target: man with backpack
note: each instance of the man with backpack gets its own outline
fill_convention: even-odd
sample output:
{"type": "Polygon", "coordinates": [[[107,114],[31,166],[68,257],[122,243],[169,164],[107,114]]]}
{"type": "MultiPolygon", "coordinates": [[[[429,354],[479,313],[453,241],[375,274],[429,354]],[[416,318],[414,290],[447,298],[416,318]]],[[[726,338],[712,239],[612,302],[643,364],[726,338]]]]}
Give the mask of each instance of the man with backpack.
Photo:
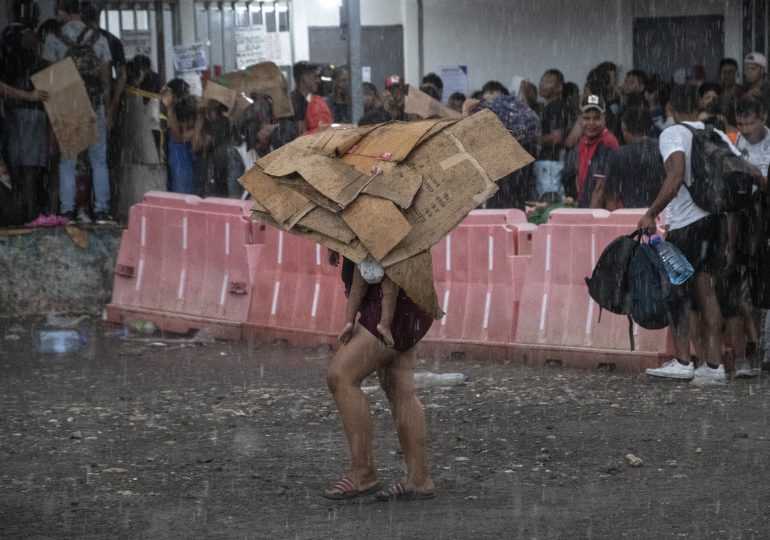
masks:
{"type": "MultiPolygon", "coordinates": [[[[43,59],[53,63],[64,59],[68,56],[72,58],[84,83],[96,115],[99,138],[88,150],[91,167],[95,198],[94,209],[96,222],[102,224],[113,220],[109,212],[110,206],[110,196],[109,173],[106,157],[107,143],[107,128],[105,106],[109,102],[111,73],[110,69],[111,56],[108,42],[100,33],[84,23],[81,17],[81,9],[89,4],[77,0],[61,0],[58,5],[58,13],[62,26],[58,32],[47,37],[43,47],[42,55],[43,59]]],[[[76,158],[61,159],[59,166],[60,184],[60,213],[69,220],[88,224],[92,220],[82,208],[79,213],[75,207],[76,183],[75,176],[76,158]]]]}
{"type": "MultiPolygon", "coordinates": [[[[717,212],[704,209],[708,202],[701,200],[702,186],[714,179],[694,174],[694,164],[701,165],[707,157],[696,154],[702,150],[700,133],[707,127],[697,120],[698,104],[697,89],[690,85],[678,85],[672,91],[669,105],[676,124],[666,129],[661,135],[659,145],[666,172],[666,177],[659,193],[639,223],[639,228],[649,234],[656,230],[656,217],[665,210],[669,230],[666,239],[682,252],[695,269],[695,273],[679,290],[683,302],[674,319],[673,330],[677,357],[658,368],[646,370],[647,375],[700,382],[721,382],[726,380],[722,358],[722,319],[716,293],[716,284],[726,265],[726,251],[727,229],[725,211],[717,212]],[[696,370],[691,358],[689,326],[691,311],[697,309],[699,316],[698,337],[694,339],[701,364],[696,370]],[[700,145],[695,148],[694,141],[700,145]]],[[[741,155],[722,131],[715,131],[735,156],[741,155]]],[[[763,183],[761,173],[752,167],[750,172],[757,182],[763,183]]]]}

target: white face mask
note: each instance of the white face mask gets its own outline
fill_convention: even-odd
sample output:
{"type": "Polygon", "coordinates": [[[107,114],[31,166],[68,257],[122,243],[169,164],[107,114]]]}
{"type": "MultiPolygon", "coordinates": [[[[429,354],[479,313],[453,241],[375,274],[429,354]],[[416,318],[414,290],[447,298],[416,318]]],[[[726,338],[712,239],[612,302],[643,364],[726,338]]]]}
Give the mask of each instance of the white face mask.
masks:
{"type": "Polygon", "coordinates": [[[384,276],[384,269],[380,263],[371,257],[371,255],[368,255],[358,266],[360,272],[365,281],[370,284],[376,284],[381,282],[384,276]]]}

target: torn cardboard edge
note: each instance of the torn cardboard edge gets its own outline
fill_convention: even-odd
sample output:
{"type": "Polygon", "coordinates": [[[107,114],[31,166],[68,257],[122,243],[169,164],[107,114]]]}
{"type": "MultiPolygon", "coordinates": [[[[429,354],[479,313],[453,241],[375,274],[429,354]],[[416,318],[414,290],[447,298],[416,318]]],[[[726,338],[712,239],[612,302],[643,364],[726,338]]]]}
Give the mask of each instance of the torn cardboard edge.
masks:
{"type": "Polygon", "coordinates": [[[303,217],[318,206],[308,198],[293,190],[280,184],[273,178],[262,171],[259,166],[255,165],[241,177],[238,181],[252,196],[259,204],[269,211],[278,223],[290,229],[303,217]]]}
{"type": "Polygon", "coordinates": [[[267,95],[271,97],[275,118],[282,118],[294,116],[288,84],[278,66],[274,63],[269,61],[252,65],[243,70],[226,73],[215,79],[217,83],[233,90],[247,94],[255,92],[267,95]]]}
{"type": "Polygon", "coordinates": [[[405,114],[413,114],[425,118],[437,117],[444,118],[456,118],[463,115],[454,110],[420,90],[413,85],[410,85],[405,99],[405,114]]]}
{"type": "MultiPolygon", "coordinates": [[[[409,298],[431,317],[437,320],[443,317],[444,313],[439,306],[433,278],[432,256],[428,251],[385,269],[385,273],[406,293],[409,298]]],[[[345,257],[357,265],[369,254],[357,238],[349,244],[342,243],[333,238],[317,232],[306,231],[296,227],[286,232],[319,244],[345,257]]],[[[286,230],[275,221],[270,214],[254,211],[253,217],[256,221],[282,230],[286,230]]]]}

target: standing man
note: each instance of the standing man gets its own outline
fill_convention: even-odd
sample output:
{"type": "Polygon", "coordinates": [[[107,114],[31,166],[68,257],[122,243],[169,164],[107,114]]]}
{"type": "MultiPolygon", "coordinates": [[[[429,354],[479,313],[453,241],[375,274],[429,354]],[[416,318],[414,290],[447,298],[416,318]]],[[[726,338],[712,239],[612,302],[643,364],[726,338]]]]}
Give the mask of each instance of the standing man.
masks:
{"type": "MultiPolygon", "coordinates": [[[[696,205],[688,189],[694,180],[691,162],[693,135],[689,128],[704,130],[704,124],[697,120],[698,105],[697,88],[692,85],[677,85],[672,91],[669,106],[676,124],[668,128],[661,134],[659,148],[665,165],[666,177],[659,193],[639,223],[639,228],[651,235],[656,229],[656,217],[665,210],[669,229],[666,240],[674,244],[694,267],[696,273],[677,290],[683,300],[681,309],[674,317],[673,331],[677,356],[659,368],[645,370],[647,375],[685,380],[702,383],[726,381],[726,375],[722,361],[722,318],[716,292],[716,285],[726,266],[726,249],[727,233],[725,215],[712,214],[696,205]],[[690,314],[693,304],[697,306],[700,317],[699,339],[701,346],[698,352],[701,365],[695,368],[690,355],[690,314]]],[[[740,154],[721,131],[717,131],[736,155],[740,154]]]]}
{"type": "Polygon", "coordinates": [[[405,86],[402,78],[398,75],[391,75],[386,78],[383,96],[383,107],[391,116],[392,120],[402,121],[406,120],[405,107],[405,86]]]}
{"type": "Polygon", "coordinates": [[[770,86],[767,81],[767,59],[762,53],[756,52],[751,52],[746,57],[744,61],[744,75],[747,88],[746,93],[746,97],[755,97],[761,99],[765,110],[770,110],[770,86]]]}
{"type": "Polygon", "coordinates": [[[564,191],[561,181],[561,173],[564,167],[564,140],[570,120],[569,109],[563,98],[564,75],[557,69],[549,69],[540,78],[538,91],[545,103],[541,117],[541,127],[540,150],[538,154],[538,159],[534,166],[534,172],[536,179],[537,198],[548,192],[557,192],[563,195],[564,191]]]}
{"type": "Polygon", "coordinates": [[[652,130],[652,119],[648,109],[636,106],[625,108],[621,120],[621,130],[626,143],[609,155],[606,174],[606,181],[597,185],[595,189],[599,191],[594,198],[599,206],[611,211],[622,207],[629,208],[648,208],[656,198],[666,174],[658,146],[658,141],[649,136],[652,130]]]}
{"type": "MultiPolygon", "coordinates": [[[[728,307],[736,308],[726,315],[726,325],[731,337],[735,359],[735,377],[745,378],[756,376],[757,330],[752,312],[751,299],[744,296],[745,291],[757,287],[762,291],[765,286],[766,273],[753,271],[766,266],[766,240],[762,233],[767,218],[766,194],[754,193],[754,207],[739,214],[741,221],[740,240],[737,261],[733,268],[738,277],[742,278],[729,294],[731,301],[728,307]],[[747,279],[750,287],[744,287],[747,279]]],[[[760,99],[754,98],[743,98],[736,103],[736,123],[740,134],[736,142],[736,147],[751,165],[758,167],[763,176],[767,177],[770,164],[770,130],[766,127],[768,113],[760,99]]],[[[762,310],[762,327],[765,349],[762,365],[767,369],[767,362],[770,351],[768,351],[767,342],[769,336],[766,310],[762,310]]]]}
{"type": "Polygon", "coordinates": [[[720,60],[718,82],[721,90],[719,94],[720,110],[725,111],[730,110],[735,107],[736,101],[742,98],[746,90],[737,83],[738,69],[738,64],[736,60],[732,58],[724,58],[720,60]]]}
{"type": "Polygon", "coordinates": [[[13,5],[14,21],[0,33],[0,81],[5,84],[0,92],[0,97],[4,98],[5,117],[4,121],[5,147],[7,162],[14,188],[20,190],[20,199],[24,208],[19,209],[24,221],[29,221],[52,211],[50,195],[44,187],[46,168],[48,164],[48,135],[47,118],[41,102],[45,94],[34,89],[30,77],[44,66],[39,55],[39,45],[35,31],[40,13],[38,6],[33,0],[17,0],[13,5]]]}
{"type": "Polygon", "coordinates": [[[293,75],[295,82],[295,89],[291,95],[292,103],[295,114],[295,120],[300,135],[304,133],[312,133],[320,129],[324,129],[333,123],[333,114],[322,97],[317,94],[321,80],[321,67],[302,60],[293,66],[293,75]]]}
{"type": "Polygon", "coordinates": [[[568,195],[577,200],[579,208],[599,207],[598,197],[603,193],[601,189],[605,179],[609,154],[619,146],[616,137],[607,129],[605,119],[605,103],[601,95],[591,94],[584,97],[580,102],[582,134],[573,153],[573,157],[570,164],[571,174],[564,175],[568,182],[565,186],[568,195]]]}
{"type": "Polygon", "coordinates": [[[126,59],[123,45],[119,38],[105,29],[99,28],[99,21],[103,6],[103,0],[81,0],[82,18],[83,22],[100,33],[107,41],[111,56],[111,80],[110,99],[106,109],[107,119],[114,123],[126,84],[126,59]]]}
{"type": "Polygon", "coordinates": [[[638,69],[633,69],[628,72],[625,77],[622,88],[624,107],[635,106],[644,106],[645,102],[644,96],[646,88],[646,73],[638,69]]]}
{"type": "MultiPolygon", "coordinates": [[[[42,56],[44,60],[53,63],[72,55],[76,47],[87,44],[93,52],[93,58],[88,58],[82,63],[89,66],[87,72],[80,71],[97,118],[98,140],[88,150],[95,196],[94,209],[94,217],[97,223],[107,223],[114,220],[109,213],[110,205],[110,183],[106,157],[107,149],[107,129],[106,106],[110,101],[110,68],[111,56],[107,39],[84,23],[81,16],[81,6],[79,0],[60,0],[58,6],[58,15],[62,25],[58,33],[48,35],[43,46],[42,56]]],[[[61,158],[59,167],[60,183],[60,213],[69,220],[84,223],[92,222],[85,209],[75,209],[76,182],[75,175],[76,157],[61,158]]]]}

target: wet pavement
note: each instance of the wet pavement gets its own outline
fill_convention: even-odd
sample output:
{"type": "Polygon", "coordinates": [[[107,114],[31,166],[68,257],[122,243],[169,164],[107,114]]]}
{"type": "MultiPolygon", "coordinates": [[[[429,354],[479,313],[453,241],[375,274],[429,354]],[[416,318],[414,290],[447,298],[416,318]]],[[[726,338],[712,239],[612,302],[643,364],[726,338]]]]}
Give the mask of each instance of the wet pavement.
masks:
{"type": "MultiPolygon", "coordinates": [[[[291,349],[284,345],[181,339],[177,336],[129,334],[130,340],[104,335],[117,329],[92,317],[78,323],[89,339],[81,352],[67,355],[36,354],[34,333],[45,327],[45,317],[0,318],[0,463],[0,538],[242,538],[289,539],[430,538],[767,538],[770,534],[770,467],[770,377],[705,388],[625,374],[521,366],[471,359],[420,359],[418,370],[467,373],[472,380],[464,386],[423,388],[419,391],[428,419],[430,460],[439,496],[430,501],[382,504],[369,498],[336,504],[319,495],[346,470],[347,452],[339,417],[324,384],[330,350],[291,349]],[[629,453],[642,461],[631,467],[629,453]]],[[[402,477],[402,460],[384,395],[378,390],[369,394],[375,417],[375,453],[383,482],[402,477]]]]}

